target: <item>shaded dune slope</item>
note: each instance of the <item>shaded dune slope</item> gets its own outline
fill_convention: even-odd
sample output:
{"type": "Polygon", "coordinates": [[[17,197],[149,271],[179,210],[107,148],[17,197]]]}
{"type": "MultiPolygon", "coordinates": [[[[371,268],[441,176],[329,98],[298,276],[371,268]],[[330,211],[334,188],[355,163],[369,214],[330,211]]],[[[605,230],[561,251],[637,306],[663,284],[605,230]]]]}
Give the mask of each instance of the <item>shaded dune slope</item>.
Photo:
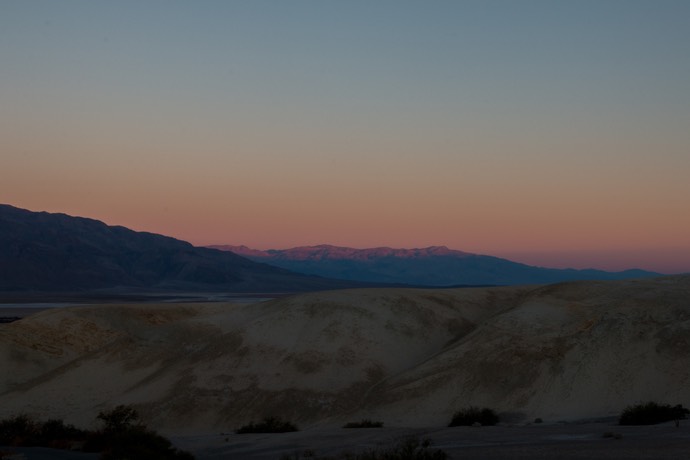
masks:
{"type": "Polygon", "coordinates": [[[89,424],[99,410],[119,403],[134,404],[152,426],[171,432],[228,431],[247,421],[271,414],[286,417],[304,426],[337,424],[366,417],[384,420],[387,425],[444,425],[456,409],[470,404],[491,406],[514,422],[538,417],[554,420],[615,415],[627,404],[651,399],[672,403],[690,403],[690,277],[665,277],[651,280],[567,283],[548,286],[442,290],[376,289],[319,292],[250,305],[215,304],[90,306],[50,310],[0,328],[0,368],[12,371],[0,375],[0,417],[23,412],[42,417],[62,417],[74,423],[89,424]]]}

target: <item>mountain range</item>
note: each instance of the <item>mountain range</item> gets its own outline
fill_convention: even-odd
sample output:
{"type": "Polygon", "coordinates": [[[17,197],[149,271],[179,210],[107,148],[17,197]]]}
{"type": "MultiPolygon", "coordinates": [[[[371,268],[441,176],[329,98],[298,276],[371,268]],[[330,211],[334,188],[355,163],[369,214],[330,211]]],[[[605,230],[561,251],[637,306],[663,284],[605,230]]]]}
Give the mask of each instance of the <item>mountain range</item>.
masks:
{"type": "Polygon", "coordinates": [[[45,212],[36,212],[0,204],[0,292],[76,292],[106,290],[121,292],[258,292],[265,293],[294,292],[387,285],[433,286],[539,284],[571,280],[609,280],[655,276],[659,274],[638,270],[611,273],[598,270],[563,270],[534,267],[494,257],[463,252],[437,246],[420,249],[396,249],[388,248],[356,249],[325,245],[262,251],[240,246],[196,247],[187,242],[157,234],[134,231],[121,226],[111,226],[97,220],[45,212]]]}
{"type": "Polygon", "coordinates": [[[124,290],[169,291],[279,292],[305,291],[351,287],[362,284],[298,274],[276,267],[255,262],[231,253],[208,248],[195,247],[187,242],[156,234],[135,231],[119,226],[110,226],[98,220],[44,212],[34,212],[7,205],[0,205],[0,291],[46,291],[57,292],[112,289],[124,290]]]}
{"type": "Polygon", "coordinates": [[[235,253],[249,259],[301,273],[346,280],[426,286],[542,284],[574,280],[612,280],[658,276],[658,273],[635,269],[617,272],[610,272],[592,269],[581,270],[571,269],[556,269],[532,266],[496,257],[469,253],[438,246],[412,249],[397,249],[385,247],[362,249],[324,245],[299,247],[288,249],[257,250],[243,246],[216,245],[209,247],[235,253]]]}

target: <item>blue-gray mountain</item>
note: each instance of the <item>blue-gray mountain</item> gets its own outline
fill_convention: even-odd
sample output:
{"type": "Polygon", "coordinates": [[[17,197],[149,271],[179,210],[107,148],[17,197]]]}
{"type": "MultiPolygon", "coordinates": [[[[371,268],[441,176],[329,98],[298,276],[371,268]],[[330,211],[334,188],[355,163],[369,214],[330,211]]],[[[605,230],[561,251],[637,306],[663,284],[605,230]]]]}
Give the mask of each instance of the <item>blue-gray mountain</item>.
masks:
{"type": "Polygon", "coordinates": [[[353,283],[300,274],[272,266],[254,262],[234,254],[207,248],[194,247],[189,243],[161,235],[135,231],[119,226],[110,226],[97,220],[43,212],[34,212],[7,205],[0,205],[0,290],[21,292],[34,291],[44,292],[89,291],[100,289],[116,289],[120,292],[145,291],[188,291],[259,292],[292,292],[353,287],[353,283]]]}
{"type": "Polygon", "coordinates": [[[658,276],[658,273],[635,269],[618,272],[610,272],[598,270],[555,269],[531,266],[496,257],[468,253],[437,246],[419,249],[398,249],[386,248],[356,249],[325,245],[301,247],[282,250],[257,250],[242,246],[217,245],[209,247],[233,252],[253,260],[302,273],[334,278],[380,283],[393,283],[428,286],[540,284],[574,280],[612,280],[658,276]]]}

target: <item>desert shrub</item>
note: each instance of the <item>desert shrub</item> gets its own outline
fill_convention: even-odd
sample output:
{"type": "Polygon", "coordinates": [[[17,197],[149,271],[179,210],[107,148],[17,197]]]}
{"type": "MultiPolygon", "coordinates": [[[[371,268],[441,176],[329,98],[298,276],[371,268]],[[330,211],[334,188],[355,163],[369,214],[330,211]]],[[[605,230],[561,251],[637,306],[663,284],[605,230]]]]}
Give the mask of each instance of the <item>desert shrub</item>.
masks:
{"type": "Polygon", "coordinates": [[[0,421],[0,445],[17,446],[25,446],[32,445],[33,440],[36,436],[38,429],[36,422],[26,415],[18,415],[11,418],[0,421]]]}
{"type": "Polygon", "coordinates": [[[174,448],[169,440],[156,432],[147,428],[140,420],[138,412],[130,406],[119,405],[112,409],[100,412],[97,417],[104,425],[103,430],[93,433],[86,446],[89,451],[102,451],[102,460],[144,459],[151,460],[189,460],[194,458],[192,454],[174,448]]]}
{"type": "Polygon", "coordinates": [[[496,425],[499,421],[499,417],[493,410],[486,408],[480,409],[476,407],[469,407],[458,411],[454,414],[452,419],[448,426],[450,427],[459,426],[471,426],[478,423],[484,426],[489,426],[496,425]]]}
{"type": "Polygon", "coordinates": [[[101,456],[102,460],[115,460],[136,459],[159,460],[190,460],[194,458],[190,453],[176,449],[172,445],[170,441],[154,431],[145,428],[141,426],[135,426],[113,434],[108,440],[108,447],[101,456]]]}
{"type": "Polygon", "coordinates": [[[22,446],[26,447],[31,446],[61,448],[68,448],[76,441],[83,441],[89,436],[88,432],[66,424],[61,420],[49,420],[45,422],[36,421],[25,415],[20,415],[12,418],[0,421],[0,444],[12,446],[22,446]]]}
{"type": "Polygon", "coordinates": [[[383,422],[379,421],[373,421],[370,419],[364,419],[358,422],[349,422],[344,425],[343,428],[378,428],[383,427],[383,422]]]}
{"type": "Polygon", "coordinates": [[[278,417],[265,417],[262,421],[257,423],[251,422],[236,430],[236,434],[259,433],[278,433],[298,431],[298,427],[289,421],[285,421],[278,417]]]}
{"type": "Polygon", "coordinates": [[[139,415],[137,411],[130,406],[123,405],[119,405],[112,409],[107,411],[101,411],[96,418],[104,424],[104,431],[109,432],[120,432],[125,431],[135,426],[140,425],[139,415]]]}
{"type": "Polygon", "coordinates": [[[447,453],[443,450],[431,448],[431,443],[428,439],[421,441],[416,438],[409,438],[400,442],[396,445],[388,448],[383,447],[372,449],[358,453],[344,453],[334,456],[320,457],[310,450],[303,453],[287,454],[282,456],[280,460],[299,460],[303,459],[326,460],[444,460],[448,459],[447,453]]]}
{"type": "Polygon", "coordinates": [[[52,419],[39,425],[37,436],[37,441],[36,445],[62,449],[69,449],[74,442],[83,442],[88,438],[89,432],[75,427],[74,425],[66,424],[62,420],[52,419]]]}
{"type": "Polygon", "coordinates": [[[690,410],[686,409],[681,405],[672,406],[668,404],[659,404],[655,402],[649,402],[647,403],[634,405],[626,407],[620,416],[619,421],[619,425],[648,425],[661,423],[669,421],[685,419],[690,410]]]}
{"type": "Polygon", "coordinates": [[[102,431],[90,431],[87,436],[82,448],[83,451],[93,453],[102,452],[108,448],[109,444],[109,436],[102,431]]]}
{"type": "Polygon", "coordinates": [[[119,406],[111,411],[101,412],[97,418],[105,423],[104,430],[88,431],[79,429],[60,420],[49,420],[45,422],[39,422],[23,415],[0,421],[0,445],[46,447],[61,449],[72,449],[76,443],[83,444],[82,450],[89,452],[102,452],[102,459],[113,460],[136,459],[159,460],[190,460],[194,458],[191,454],[174,448],[170,441],[149,429],[139,422],[135,411],[127,406],[119,406]]]}

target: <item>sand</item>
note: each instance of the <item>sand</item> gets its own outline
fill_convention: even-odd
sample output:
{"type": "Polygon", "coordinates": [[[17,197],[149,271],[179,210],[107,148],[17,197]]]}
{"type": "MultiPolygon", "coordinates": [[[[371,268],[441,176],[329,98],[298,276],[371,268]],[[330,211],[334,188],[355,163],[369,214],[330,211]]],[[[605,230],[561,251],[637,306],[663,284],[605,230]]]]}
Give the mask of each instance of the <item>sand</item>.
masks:
{"type": "Polygon", "coordinates": [[[6,306],[0,303],[0,318],[5,319],[9,319],[14,320],[18,318],[22,318],[36,314],[47,309],[52,307],[42,306],[24,306],[19,304],[15,304],[6,306]]]}
{"type": "Polygon", "coordinates": [[[618,415],[627,405],[648,400],[690,406],[690,277],[666,277],[652,280],[566,283],[549,286],[436,290],[410,289],[373,289],[312,293],[252,304],[209,303],[203,304],[94,305],[46,310],[0,328],[0,396],[0,418],[23,412],[41,418],[58,417],[84,427],[94,427],[96,413],[120,403],[136,406],[147,424],[171,436],[194,436],[231,432],[246,422],[274,414],[298,423],[308,433],[338,431],[344,422],[369,418],[383,421],[387,427],[423,430],[443,428],[457,409],[471,405],[492,407],[508,424],[523,424],[539,417],[551,424],[618,415]]]}
{"type": "Polygon", "coordinates": [[[600,422],[595,423],[523,425],[517,426],[434,428],[334,429],[320,429],[280,434],[214,434],[202,436],[173,437],[173,441],[179,447],[193,452],[199,460],[245,459],[250,460],[276,460],[285,454],[296,455],[312,452],[320,456],[334,456],[347,452],[361,452],[393,446],[408,438],[431,441],[430,449],[442,449],[452,459],[472,460],[539,459],[550,460],[632,459],[672,460],[686,458],[690,444],[690,423],[686,422],[677,430],[673,423],[641,427],[623,427],[600,422]]]}

